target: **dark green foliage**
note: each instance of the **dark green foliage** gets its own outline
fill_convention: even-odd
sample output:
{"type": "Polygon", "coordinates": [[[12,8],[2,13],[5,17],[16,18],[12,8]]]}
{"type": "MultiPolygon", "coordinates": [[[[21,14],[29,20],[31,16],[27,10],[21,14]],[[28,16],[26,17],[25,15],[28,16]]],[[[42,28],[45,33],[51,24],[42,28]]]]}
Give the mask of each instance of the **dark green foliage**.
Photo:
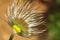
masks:
{"type": "Polygon", "coordinates": [[[53,11],[55,12],[50,12],[48,15],[49,21],[50,19],[49,28],[49,33],[48,33],[50,40],[60,40],[60,7],[59,3],[60,5],[60,0],[55,0],[57,1],[57,5],[55,10],[53,11]]]}

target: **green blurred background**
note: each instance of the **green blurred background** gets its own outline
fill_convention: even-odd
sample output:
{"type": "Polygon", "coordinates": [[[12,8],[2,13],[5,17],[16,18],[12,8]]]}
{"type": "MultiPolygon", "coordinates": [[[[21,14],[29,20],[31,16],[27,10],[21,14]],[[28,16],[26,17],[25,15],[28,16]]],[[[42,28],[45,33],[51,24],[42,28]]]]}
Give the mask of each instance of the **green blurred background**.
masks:
{"type": "Polygon", "coordinates": [[[55,0],[57,1],[53,0],[55,1],[55,5],[53,6],[53,10],[52,8],[48,15],[49,21],[50,22],[49,25],[49,33],[48,31],[49,39],[47,40],[60,40],[60,0],[55,0]]]}

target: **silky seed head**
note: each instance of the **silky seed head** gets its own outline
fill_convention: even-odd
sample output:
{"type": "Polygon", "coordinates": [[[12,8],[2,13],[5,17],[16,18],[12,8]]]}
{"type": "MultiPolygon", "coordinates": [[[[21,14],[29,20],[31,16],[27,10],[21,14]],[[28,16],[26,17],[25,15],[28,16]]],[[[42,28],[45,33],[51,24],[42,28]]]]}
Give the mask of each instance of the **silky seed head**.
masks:
{"type": "Polygon", "coordinates": [[[34,34],[39,34],[44,32],[45,30],[46,32],[46,28],[45,28],[41,30],[37,28],[37,27],[41,28],[39,27],[43,28],[42,27],[46,27],[45,22],[46,24],[46,20],[44,12],[45,14],[45,11],[41,10],[40,10],[36,7],[37,8],[33,8],[32,5],[36,2],[31,0],[26,0],[22,2],[24,3],[20,4],[22,6],[20,7],[19,8],[18,4],[17,0],[14,0],[13,4],[10,6],[9,6],[7,11],[8,13],[7,12],[8,21],[11,25],[12,23],[13,30],[14,28],[17,33],[20,32],[21,32],[22,29],[22,35],[24,36],[28,36],[34,34]],[[38,25],[39,25],[40,26],[38,26],[38,25]],[[43,26],[43,25],[44,25],[45,26],[43,26]],[[18,26],[19,26],[19,27],[18,28],[18,26]]]}

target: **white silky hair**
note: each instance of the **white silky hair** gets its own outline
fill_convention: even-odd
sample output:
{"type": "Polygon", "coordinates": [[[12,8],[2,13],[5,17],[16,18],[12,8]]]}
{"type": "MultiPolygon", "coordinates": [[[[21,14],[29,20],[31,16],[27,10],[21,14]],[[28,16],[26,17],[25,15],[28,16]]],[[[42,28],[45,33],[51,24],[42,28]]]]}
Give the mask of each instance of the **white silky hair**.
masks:
{"type": "MultiPolygon", "coordinates": [[[[39,31],[35,31],[39,29],[34,30],[31,28],[39,25],[44,25],[44,24],[46,20],[44,20],[45,15],[44,17],[42,13],[45,12],[37,9],[38,10],[34,9],[30,10],[32,9],[30,9],[32,4],[35,2],[31,0],[24,0],[21,4],[20,3],[21,7],[18,6],[18,0],[14,0],[14,1],[11,6],[10,4],[7,9],[7,14],[8,20],[10,23],[17,18],[20,19],[22,19],[26,22],[28,29],[27,30],[29,34],[27,35],[31,35],[31,33],[37,34],[40,33],[44,33],[42,32],[46,31],[46,29],[39,31]]],[[[21,21],[22,20],[20,20],[20,21],[21,21]]],[[[22,23],[21,22],[21,24],[22,24],[22,23]]],[[[46,26],[46,25],[45,24],[45,26],[46,26]]]]}

